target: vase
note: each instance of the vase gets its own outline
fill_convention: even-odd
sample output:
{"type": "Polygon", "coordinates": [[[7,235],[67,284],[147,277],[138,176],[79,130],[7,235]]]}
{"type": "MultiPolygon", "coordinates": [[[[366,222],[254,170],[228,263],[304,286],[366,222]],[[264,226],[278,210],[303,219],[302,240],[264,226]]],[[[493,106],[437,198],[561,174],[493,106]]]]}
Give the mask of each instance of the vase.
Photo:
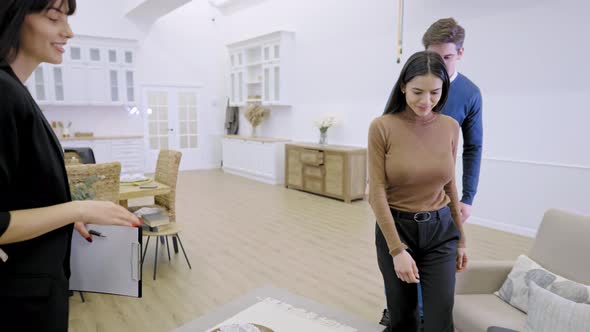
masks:
{"type": "Polygon", "coordinates": [[[326,145],[328,143],[327,138],[327,131],[320,131],[320,135],[319,142],[320,145],[326,145]]]}
{"type": "Polygon", "coordinates": [[[257,137],[257,128],[256,126],[252,126],[251,133],[251,137],[257,137]]]}

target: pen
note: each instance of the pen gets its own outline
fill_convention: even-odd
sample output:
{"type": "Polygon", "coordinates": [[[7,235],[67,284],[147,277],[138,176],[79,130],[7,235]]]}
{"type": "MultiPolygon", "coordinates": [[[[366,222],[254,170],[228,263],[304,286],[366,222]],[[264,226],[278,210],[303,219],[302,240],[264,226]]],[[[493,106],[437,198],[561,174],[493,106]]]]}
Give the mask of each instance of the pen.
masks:
{"type": "Polygon", "coordinates": [[[100,237],[106,237],[106,236],[99,232],[94,230],[89,230],[89,234],[94,235],[100,237]]]}

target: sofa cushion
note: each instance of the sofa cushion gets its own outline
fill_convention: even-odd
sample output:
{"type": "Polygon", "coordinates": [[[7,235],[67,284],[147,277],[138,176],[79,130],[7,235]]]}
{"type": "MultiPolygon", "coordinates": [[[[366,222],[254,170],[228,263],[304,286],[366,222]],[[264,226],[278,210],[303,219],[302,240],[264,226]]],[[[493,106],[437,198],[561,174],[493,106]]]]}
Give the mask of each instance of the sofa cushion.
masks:
{"type": "Polygon", "coordinates": [[[525,332],[559,332],[582,331],[590,331],[590,305],[584,304],[579,304],[561,297],[553,293],[538,286],[533,282],[531,282],[529,292],[529,313],[527,318],[525,332]]]}
{"type": "Polygon", "coordinates": [[[586,303],[590,304],[590,287],[585,285],[574,282],[548,271],[532,260],[524,255],[520,255],[515,264],[508,277],[498,292],[494,293],[503,300],[526,313],[528,312],[529,296],[529,286],[532,281],[539,286],[548,290],[562,297],[578,303],[586,303]]]}
{"type": "Polygon", "coordinates": [[[463,295],[456,295],[453,313],[454,318],[454,322],[456,329],[462,332],[486,332],[489,326],[499,326],[519,331],[523,331],[526,320],[526,315],[503,301],[493,294],[467,294],[463,295]]]}

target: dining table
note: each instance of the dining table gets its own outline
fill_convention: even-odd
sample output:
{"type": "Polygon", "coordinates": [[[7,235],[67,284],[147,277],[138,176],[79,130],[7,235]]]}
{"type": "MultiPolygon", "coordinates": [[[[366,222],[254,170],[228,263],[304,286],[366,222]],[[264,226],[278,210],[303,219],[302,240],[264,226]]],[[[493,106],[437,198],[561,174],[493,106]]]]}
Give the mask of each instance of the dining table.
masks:
{"type": "Polygon", "coordinates": [[[124,207],[128,209],[128,200],[131,199],[146,197],[150,197],[167,194],[171,192],[171,188],[166,185],[153,180],[147,182],[136,183],[132,182],[121,182],[119,192],[119,204],[124,207]]]}

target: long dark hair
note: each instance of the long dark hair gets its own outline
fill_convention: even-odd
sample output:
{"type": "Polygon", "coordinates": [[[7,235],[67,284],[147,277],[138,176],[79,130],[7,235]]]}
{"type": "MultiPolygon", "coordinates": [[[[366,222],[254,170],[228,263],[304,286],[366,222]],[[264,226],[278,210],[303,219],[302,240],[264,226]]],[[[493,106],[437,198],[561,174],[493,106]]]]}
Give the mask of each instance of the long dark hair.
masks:
{"type": "Polygon", "coordinates": [[[0,61],[5,62],[11,62],[17,54],[20,48],[20,35],[22,26],[26,15],[39,12],[54,7],[56,3],[60,5],[64,2],[67,1],[69,9],[67,15],[72,15],[76,9],[76,0],[4,0],[0,0],[0,61]]]}
{"type": "Polygon", "coordinates": [[[443,84],[440,101],[435,106],[432,111],[435,112],[440,112],[447,100],[450,86],[450,79],[443,60],[437,53],[428,51],[422,51],[414,54],[409,58],[404,66],[396,83],[389,97],[383,114],[387,114],[401,112],[406,108],[406,100],[401,88],[415,77],[430,74],[434,75],[442,80],[443,84]]]}

